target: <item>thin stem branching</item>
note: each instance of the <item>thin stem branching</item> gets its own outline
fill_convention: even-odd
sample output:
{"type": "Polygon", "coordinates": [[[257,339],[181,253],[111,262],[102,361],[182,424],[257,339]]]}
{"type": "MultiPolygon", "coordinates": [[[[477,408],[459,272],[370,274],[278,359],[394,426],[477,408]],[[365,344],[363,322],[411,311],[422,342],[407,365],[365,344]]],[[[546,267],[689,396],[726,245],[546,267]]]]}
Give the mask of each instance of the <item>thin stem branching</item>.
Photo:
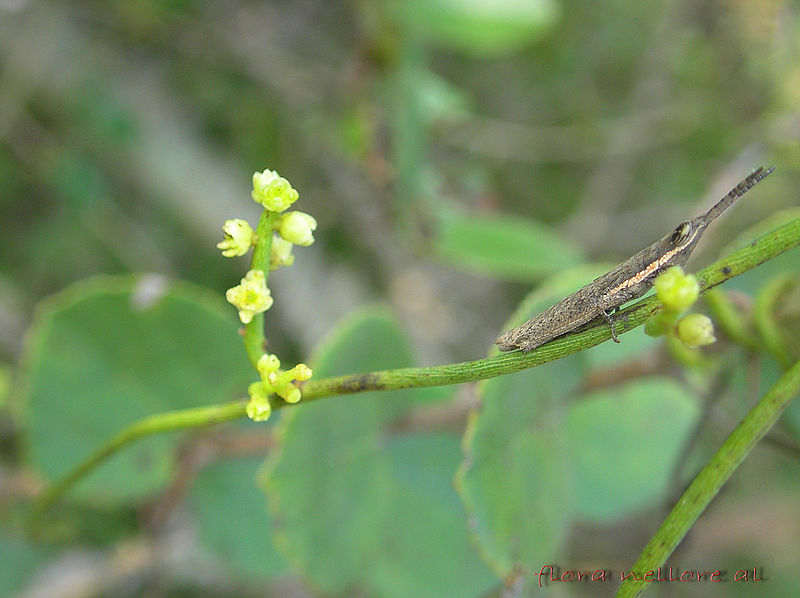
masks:
{"type": "MultiPolygon", "coordinates": [[[[602,322],[595,326],[560,337],[528,353],[517,352],[499,353],[484,359],[430,367],[412,367],[315,379],[303,383],[301,404],[327,397],[371,391],[457,384],[490,378],[515,372],[568,356],[607,341],[611,336],[609,324],[602,322]]],[[[139,438],[165,432],[199,427],[245,417],[246,400],[221,405],[195,408],[150,416],[131,425],[45,490],[32,505],[31,522],[35,522],[77,482],[111,456],[139,438]]],[[[706,268],[697,275],[703,292],[739,275],[800,244],[800,218],[781,226],[706,268]]],[[[638,301],[615,316],[616,334],[623,334],[643,324],[660,307],[653,296],[638,301]]],[[[258,226],[259,241],[251,265],[268,273],[272,224],[270,216],[263,216],[258,226]]],[[[245,343],[249,359],[255,363],[264,351],[263,314],[259,314],[246,328],[245,343]]],[[[290,406],[278,397],[270,397],[272,408],[278,409],[290,406]]],[[[749,450],[754,442],[748,441],[744,446],[749,450]]],[[[649,562],[655,557],[648,556],[649,562]]]]}

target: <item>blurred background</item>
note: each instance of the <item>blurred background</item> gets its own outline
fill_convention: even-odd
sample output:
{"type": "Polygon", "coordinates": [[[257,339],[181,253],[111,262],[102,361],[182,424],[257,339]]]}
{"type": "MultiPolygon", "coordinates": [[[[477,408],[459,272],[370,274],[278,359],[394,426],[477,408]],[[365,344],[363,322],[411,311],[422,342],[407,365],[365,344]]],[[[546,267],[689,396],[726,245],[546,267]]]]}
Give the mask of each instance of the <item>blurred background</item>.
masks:
{"type": "MultiPolygon", "coordinates": [[[[301,193],[296,207],[318,220],[315,245],[296,249],[296,264],[269,277],[275,304],[266,316],[270,349],[288,363],[303,362],[352,310],[379,303],[396,318],[421,366],[483,357],[521,299],[544,281],[589,263],[614,265],[706,208],[758,165],[777,165],[777,171],[710,229],[689,268],[694,272],[731,248],[740,234],[775,214],[793,214],[800,178],[800,3],[788,0],[624,1],[524,0],[242,1],[161,0],[86,2],[0,0],[0,393],[2,397],[0,506],[12,504],[41,488],[37,470],[47,470],[24,439],[36,421],[31,377],[39,362],[31,345],[53,341],[33,323],[41,300],[96,275],[148,274],[156,286],[182,279],[220,297],[243,276],[247,259],[225,260],[215,248],[224,219],[240,217],[255,223],[260,210],[249,198],[253,170],[275,169],[301,193]]],[[[291,547],[252,578],[187,557],[190,523],[175,515],[154,521],[141,514],[147,507],[176,508],[164,496],[143,498],[108,522],[62,535],[58,548],[29,545],[9,532],[6,542],[8,592],[21,596],[184,595],[397,595],[382,585],[321,587],[291,547]]],[[[788,596],[799,588],[800,526],[797,436],[787,433],[747,461],[733,494],[699,523],[696,540],[682,557],[687,569],[703,554],[718,567],[768,569],[758,595],[788,596]]],[[[631,563],[664,513],[657,509],[573,524],[558,553],[566,568],[619,568],[631,563]]],[[[635,343],[611,369],[599,358],[584,371],[584,391],[653,373],[685,376],[655,341],[644,349],[635,343]]],[[[734,303],[746,307],[769,277],[796,271],[798,256],[790,255],[749,279],[733,281],[734,303]]],[[[753,596],[752,585],[730,584],[658,587],[661,596],[753,596]]],[[[490,595],[501,583],[503,568],[492,558],[471,583],[475,593],[453,588],[419,595],[490,595]]],[[[473,390],[450,390],[451,413],[441,426],[460,436],[473,390]]],[[[780,359],[739,367],[750,402],[764,386],[761,371],[780,372],[780,359]]],[[[243,475],[251,478],[270,445],[249,428],[248,467],[243,475]]],[[[610,595],[615,584],[547,589],[551,595],[610,595]]],[[[712,452],[744,411],[733,410],[708,432],[712,452]]],[[[242,395],[249,374],[239,373],[210,403],[242,395]]],[[[135,330],[123,327],[110,346],[125,344],[135,330]]],[[[222,310],[225,327],[235,332],[235,313],[222,310]]],[[[112,315],[96,324],[98,331],[118,326],[112,315]]]]}

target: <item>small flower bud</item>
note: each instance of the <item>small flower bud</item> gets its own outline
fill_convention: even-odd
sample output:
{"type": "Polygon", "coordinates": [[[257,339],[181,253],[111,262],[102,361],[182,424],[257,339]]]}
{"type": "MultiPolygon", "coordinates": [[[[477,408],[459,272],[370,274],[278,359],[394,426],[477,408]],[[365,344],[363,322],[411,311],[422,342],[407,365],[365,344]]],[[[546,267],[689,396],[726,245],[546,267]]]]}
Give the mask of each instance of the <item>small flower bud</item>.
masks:
{"type": "Polygon", "coordinates": [[[290,403],[296,403],[300,401],[301,397],[301,391],[297,387],[290,383],[288,383],[276,391],[276,393],[283,398],[285,402],[290,403]]]}
{"type": "Polygon", "coordinates": [[[314,242],[313,233],[317,226],[316,220],[311,216],[303,212],[293,211],[285,214],[281,219],[278,231],[282,238],[291,243],[302,246],[309,246],[314,242]]]}
{"type": "Polygon", "coordinates": [[[679,266],[673,266],[656,278],[654,285],[658,299],[666,309],[679,312],[687,309],[699,298],[699,284],[694,276],[690,274],[685,274],[679,266]]]}
{"type": "Polygon", "coordinates": [[[250,270],[242,280],[241,284],[227,290],[225,299],[239,310],[239,316],[242,323],[248,324],[255,315],[263,312],[270,308],[273,302],[270,291],[267,287],[264,272],[260,270],[250,270]]]}
{"type": "Polygon", "coordinates": [[[223,226],[224,240],[215,246],[222,251],[222,255],[226,257],[234,257],[244,255],[250,248],[252,244],[254,234],[252,229],[248,223],[244,220],[238,219],[226,220],[223,226]]]}
{"type": "Polygon", "coordinates": [[[256,365],[257,370],[261,376],[262,380],[267,377],[269,373],[277,371],[280,366],[280,361],[276,355],[266,353],[260,357],[256,365]]]}
{"type": "Polygon", "coordinates": [[[694,348],[710,344],[716,341],[713,324],[710,318],[702,314],[694,313],[682,318],[677,325],[677,335],[686,347],[694,348]]]}
{"type": "Polygon", "coordinates": [[[291,266],[294,262],[295,256],[291,253],[293,245],[275,233],[272,240],[270,259],[270,270],[274,270],[282,266],[291,266]]]}
{"type": "Polygon", "coordinates": [[[299,195],[287,180],[279,176],[276,171],[266,169],[262,172],[255,172],[252,177],[253,185],[253,190],[251,194],[252,199],[258,203],[262,204],[266,209],[277,212],[282,212],[298,199],[299,195]]]}
{"type": "Polygon", "coordinates": [[[292,368],[294,380],[303,381],[310,379],[312,375],[312,370],[305,364],[301,363],[292,368]]]}
{"type": "Polygon", "coordinates": [[[645,324],[644,331],[648,336],[655,337],[661,336],[667,334],[674,326],[679,314],[666,310],[662,309],[647,320],[645,324]]]}
{"type": "Polygon", "coordinates": [[[268,398],[268,394],[265,390],[261,382],[254,382],[249,386],[248,391],[250,396],[250,400],[246,407],[246,414],[252,420],[258,422],[262,422],[267,420],[271,413],[271,407],[268,398]]]}

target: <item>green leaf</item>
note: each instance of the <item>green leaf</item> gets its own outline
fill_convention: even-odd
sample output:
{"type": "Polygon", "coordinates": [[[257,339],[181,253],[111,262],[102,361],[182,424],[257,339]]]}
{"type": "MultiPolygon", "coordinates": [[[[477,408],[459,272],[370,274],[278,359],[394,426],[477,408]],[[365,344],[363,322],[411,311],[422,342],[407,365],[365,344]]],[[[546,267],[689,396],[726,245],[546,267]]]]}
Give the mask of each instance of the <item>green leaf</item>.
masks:
{"type": "Polygon", "coordinates": [[[430,596],[459,598],[472,595],[482,595],[490,588],[497,585],[497,579],[480,559],[469,537],[465,514],[451,481],[461,459],[460,441],[457,435],[433,434],[398,437],[390,441],[385,451],[390,464],[395,486],[389,524],[384,539],[381,558],[376,562],[374,587],[384,596],[402,598],[409,596],[430,596]]]}
{"type": "Polygon", "coordinates": [[[271,523],[264,496],[256,484],[257,472],[264,460],[260,456],[217,462],[202,470],[196,479],[189,498],[195,508],[197,528],[200,540],[221,560],[234,570],[254,578],[271,578],[286,571],[287,564],[274,547],[272,540],[271,523]]]}
{"type": "MultiPolygon", "coordinates": [[[[122,429],[145,416],[176,409],[213,404],[240,397],[253,376],[247,362],[231,308],[205,290],[185,283],[167,282],[154,277],[100,277],[69,288],[42,304],[31,330],[22,368],[21,396],[27,428],[26,442],[32,464],[49,480],[57,479],[122,429]]],[[[80,483],[76,493],[84,500],[97,505],[136,501],[163,485],[170,474],[176,435],[162,435],[142,440],[105,463],[80,483]]]]}
{"type": "Polygon", "coordinates": [[[482,407],[471,417],[464,443],[465,457],[456,479],[456,485],[469,513],[474,535],[486,561],[499,577],[519,570],[528,571],[538,570],[543,562],[551,562],[561,549],[566,536],[573,512],[570,468],[563,430],[564,407],[561,403],[581,379],[580,355],[513,374],[489,380],[481,387],[482,407]]]}
{"type": "MultiPolygon", "coordinates": [[[[279,546],[315,587],[326,593],[348,595],[361,592],[371,595],[404,597],[413,595],[460,596],[475,594],[475,588],[488,586],[493,580],[469,544],[463,512],[459,511],[454,491],[447,488],[458,459],[458,441],[451,436],[402,437],[390,431],[389,424],[413,404],[412,395],[427,396],[427,388],[414,391],[372,392],[332,401],[323,401],[290,410],[279,425],[280,447],[271,453],[266,469],[265,487],[274,517],[280,528],[279,546]]],[[[412,363],[408,342],[395,321],[381,311],[369,310],[350,319],[320,348],[313,367],[315,377],[398,367],[412,363]]]]}
{"type": "MultiPolygon", "coordinates": [[[[544,562],[551,562],[562,548],[573,513],[572,476],[564,431],[565,401],[579,386],[584,370],[584,357],[580,354],[510,375],[491,379],[478,386],[483,404],[470,419],[464,442],[465,457],[456,479],[456,485],[470,515],[475,537],[485,560],[499,576],[503,577],[516,571],[538,571],[544,562]]],[[[550,278],[539,288],[528,295],[509,320],[505,329],[514,326],[545,309],[606,270],[603,266],[591,265],[571,269],[550,278]]]]}
{"type": "Polygon", "coordinates": [[[46,551],[18,539],[0,535],[0,595],[7,596],[17,596],[31,580],[32,575],[48,556],[46,551]]]}
{"type": "Polygon", "coordinates": [[[552,29],[560,16],[560,5],[554,0],[393,0],[389,5],[396,20],[412,31],[439,45],[477,56],[500,56],[519,50],[552,29]]]}
{"type": "Polygon", "coordinates": [[[548,228],[537,222],[519,217],[466,214],[453,211],[442,216],[439,233],[434,242],[437,255],[442,259],[460,268],[482,274],[510,280],[535,281],[545,276],[579,264],[581,260],[579,252],[548,228]]]}
{"type": "Polygon", "coordinates": [[[573,405],[567,417],[568,442],[575,465],[578,514],[584,518],[601,523],[608,523],[635,510],[649,506],[662,497],[669,486],[676,459],[699,416],[699,409],[693,396],[682,386],[668,379],[655,378],[636,382],[617,388],[596,392],[581,398],[573,405]]]}

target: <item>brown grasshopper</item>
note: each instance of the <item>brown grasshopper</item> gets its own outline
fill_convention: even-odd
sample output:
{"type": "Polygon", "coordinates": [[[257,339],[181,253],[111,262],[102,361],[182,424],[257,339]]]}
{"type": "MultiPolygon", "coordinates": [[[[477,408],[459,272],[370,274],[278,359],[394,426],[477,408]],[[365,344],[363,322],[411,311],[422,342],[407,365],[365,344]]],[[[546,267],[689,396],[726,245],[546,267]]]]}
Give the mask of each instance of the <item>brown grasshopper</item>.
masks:
{"type": "Polygon", "coordinates": [[[640,297],[650,289],[656,276],[671,266],[685,264],[708,226],[726,209],[774,170],[774,166],[767,169],[760,167],[755,170],[705,213],[681,224],[660,240],[643,249],[609,272],[601,276],[540,314],[501,335],[495,342],[502,351],[520,350],[528,352],[557,337],[574,330],[598,317],[603,317],[610,324],[613,341],[618,342],[610,312],[617,309],[627,301],[640,297]]]}

